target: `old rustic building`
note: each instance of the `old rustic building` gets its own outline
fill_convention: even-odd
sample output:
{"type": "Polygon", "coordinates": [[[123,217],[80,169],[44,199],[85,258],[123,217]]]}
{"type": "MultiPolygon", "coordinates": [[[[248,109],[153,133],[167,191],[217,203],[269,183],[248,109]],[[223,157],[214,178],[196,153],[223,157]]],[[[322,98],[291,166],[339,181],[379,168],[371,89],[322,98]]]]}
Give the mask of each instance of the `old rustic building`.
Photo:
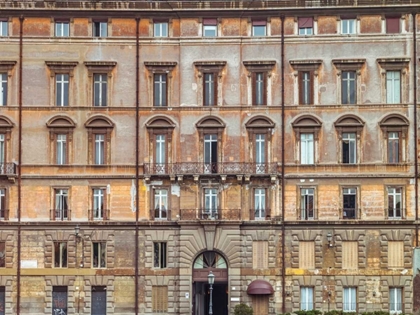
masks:
{"type": "Polygon", "coordinates": [[[255,315],[272,315],[300,310],[389,311],[393,313],[414,313],[420,309],[420,275],[418,159],[418,80],[420,12],[420,0],[157,1],[2,0],[0,10],[0,315],[23,314],[180,314],[206,315],[209,307],[208,273],[216,275],[212,293],[214,315],[231,315],[236,304],[245,303],[253,307],[255,315]]]}

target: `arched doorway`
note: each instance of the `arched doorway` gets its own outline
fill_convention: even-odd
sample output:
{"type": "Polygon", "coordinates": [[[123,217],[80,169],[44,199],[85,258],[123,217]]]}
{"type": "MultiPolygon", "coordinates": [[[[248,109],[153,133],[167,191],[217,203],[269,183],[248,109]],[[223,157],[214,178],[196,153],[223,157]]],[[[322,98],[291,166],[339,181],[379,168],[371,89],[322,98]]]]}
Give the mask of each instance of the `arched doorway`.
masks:
{"type": "Polygon", "coordinates": [[[206,251],[198,256],[194,262],[193,267],[193,315],[208,315],[209,309],[209,293],[208,275],[211,270],[215,276],[215,281],[213,287],[213,314],[222,315],[228,315],[228,272],[226,260],[218,253],[214,251],[206,251]]]}

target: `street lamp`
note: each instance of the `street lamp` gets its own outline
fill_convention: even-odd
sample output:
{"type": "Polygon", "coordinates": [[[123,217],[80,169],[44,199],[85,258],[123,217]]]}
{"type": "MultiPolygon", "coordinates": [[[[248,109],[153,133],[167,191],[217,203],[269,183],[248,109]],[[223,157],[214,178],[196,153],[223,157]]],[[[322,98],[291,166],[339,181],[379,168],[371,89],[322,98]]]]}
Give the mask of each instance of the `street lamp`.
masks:
{"type": "Polygon", "coordinates": [[[212,294],[214,281],[215,277],[211,270],[208,275],[208,282],[210,286],[209,291],[210,289],[210,294],[209,311],[209,315],[213,315],[212,304],[212,294]]]}

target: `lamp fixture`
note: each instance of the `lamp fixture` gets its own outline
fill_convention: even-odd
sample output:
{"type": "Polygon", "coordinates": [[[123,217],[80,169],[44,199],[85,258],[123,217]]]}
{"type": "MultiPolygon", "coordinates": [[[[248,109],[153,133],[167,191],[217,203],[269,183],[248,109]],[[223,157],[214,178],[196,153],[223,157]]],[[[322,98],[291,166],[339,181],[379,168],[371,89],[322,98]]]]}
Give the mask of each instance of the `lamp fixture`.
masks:
{"type": "Polygon", "coordinates": [[[328,246],[328,247],[332,247],[333,245],[332,240],[333,242],[333,237],[331,233],[332,232],[328,232],[326,238],[327,236],[328,246]]]}

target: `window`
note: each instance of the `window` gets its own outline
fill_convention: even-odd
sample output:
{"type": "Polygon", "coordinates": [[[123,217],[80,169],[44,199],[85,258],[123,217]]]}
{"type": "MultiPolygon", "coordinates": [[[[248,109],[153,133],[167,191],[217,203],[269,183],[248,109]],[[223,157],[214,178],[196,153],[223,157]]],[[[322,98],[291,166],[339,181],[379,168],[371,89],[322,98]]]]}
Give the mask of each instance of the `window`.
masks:
{"type": "Polygon", "coordinates": [[[387,192],[388,190],[388,218],[395,219],[401,219],[402,217],[402,188],[398,187],[388,187],[387,192]]]}
{"type": "Polygon", "coordinates": [[[0,191],[0,220],[8,220],[9,218],[9,209],[7,209],[6,200],[6,190],[5,188],[1,188],[0,191]]]}
{"type": "Polygon", "coordinates": [[[168,22],[166,21],[155,21],[153,25],[154,27],[154,37],[168,37],[168,22]]]}
{"type": "Polygon", "coordinates": [[[56,164],[61,165],[67,164],[67,134],[57,134],[56,137],[56,164]]]}
{"type": "Polygon", "coordinates": [[[298,19],[298,31],[299,35],[312,35],[313,33],[313,18],[311,17],[302,17],[298,19]]]}
{"type": "Polygon", "coordinates": [[[313,76],[312,72],[308,71],[299,71],[298,77],[299,83],[299,104],[302,105],[312,105],[313,103],[313,76]]]}
{"type": "Polygon", "coordinates": [[[166,189],[155,189],[154,192],[154,218],[157,219],[167,219],[168,217],[168,190],[166,189]]]}
{"type": "Polygon", "coordinates": [[[357,217],[357,213],[356,215],[357,209],[357,204],[356,195],[357,191],[356,188],[344,188],[342,189],[343,197],[343,219],[356,219],[357,217]]]}
{"type": "Polygon", "coordinates": [[[73,130],[75,127],[75,123],[68,117],[64,115],[56,115],[50,119],[47,123],[47,127],[49,128],[50,138],[50,164],[63,165],[69,164],[72,151],[71,146],[73,135],[73,130]]]}
{"type": "Polygon", "coordinates": [[[89,118],[85,125],[87,129],[88,133],[88,160],[90,164],[97,165],[103,165],[111,163],[111,135],[114,124],[110,119],[104,116],[100,115],[96,115],[89,118]]]}
{"type": "Polygon", "coordinates": [[[256,21],[252,21],[252,36],[266,36],[267,34],[267,24],[266,20],[258,20],[256,21]]]}
{"type": "Polygon", "coordinates": [[[102,21],[97,21],[93,22],[93,37],[107,37],[108,35],[108,26],[107,22],[102,21]]]}
{"type": "Polygon", "coordinates": [[[255,134],[255,160],[256,166],[255,164],[256,169],[256,173],[262,173],[262,174],[266,173],[266,134],[255,134]]]}
{"type": "Polygon", "coordinates": [[[203,218],[209,218],[207,219],[213,218],[217,219],[218,217],[218,193],[217,189],[213,188],[205,188],[204,191],[204,205],[203,218]]]}
{"type": "Polygon", "coordinates": [[[6,314],[5,309],[6,309],[5,305],[6,305],[5,295],[6,289],[5,291],[5,286],[0,286],[0,315],[4,315],[6,314]]]}
{"type": "Polygon", "coordinates": [[[342,244],[342,269],[345,270],[351,270],[358,269],[358,242],[356,241],[343,241],[342,244]]]}
{"type": "Polygon", "coordinates": [[[343,311],[346,312],[355,312],[357,311],[356,306],[356,288],[354,287],[344,287],[343,290],[343,311]]]}
{"type": "Polygon", "coordinates": [[[204,172],[207,173],[217,173],[218,169],[217,170],[218,156],[218,135],[216,134],[208,134],[204,135],[204,172]]]}
{"type": "Polygon", "coordinates": [[[52,295],[52,315],[62,315],[67,314],[68,295],[66,286],[53,286],[52,295]]]}
{"type": "Polygon", "coordinates": [[[203,36],[206,37],[215,37],[218,35],[217,32],[217,19],[203,19],[203,36]]]}
{"type": "Polygon", "coordinates": [[[107,87],[108,83],[107,76],[106,74],[95,74],[93,75],[94,81],[94,106],[107,106],[107,87]]]}
{"type": "Polygon", "coordinates": [[[168,287],[166,286],[152,286],[152,312],[157,313],[164,313],[168,311],[168,287]]]}
{"type": "Polygon", "coordinates": [[[106,195],[106,190],[101,188],[96,188],[94,189],[93,190],[93,209],[92,218],[90,219],[97,220],[106,220],[107,218],[106,195]]]}
{"type": "Polygon", "coordinates": [[[253,82],[253,104],[256,105],[266,105],[266,77],[265,73],[261,72],[256,72],[252,74],[253,82]]]}
{"type": "Polygon", "coordinates": [[[403,289],[399,287],[390,287],[389,290],[389,312],[392,314],[398,314],[402,313],[403,309],[402,304],[402,293],[403,289]]]}
{"type": "Polygon", "coordinates": [[[258,220],[265,219],[267,215],[266,210],[266,189],[264,188],[258,188],[254,189],[254,215],[253,219],[258,220]]]}
{"type": "Polygon", "coordinates": [[[105,134],[95,134],[95,146],[94,150],[95,162],[96,165],[101,165],[105,164],[105,134]]]}
{"type": "Polygon", "coordinates": [[[154,74],[154,101],[153,99],[154,106],[167,106],[167,74],[154,74]]]}
{"type": "Polygon", "coordinates": [[[309,311],[314,309],[314,296],[313,287],[301,287],[300,290],[300,309],[304,311],[309,311]]]}
{"type": "Polygon", "coordinates": [[[388,161],[388,163],[395,164],[399,163],[401,159],[400,156],[401,152],[400,147],[400,132],[388,132],[387,135],[388,161]]]}
{"type": "Polygon", "coordinates": [[[2,241],[0,241],[0,268],[3,268],[7,265],[5,264],[6,258],[6,242],[2,241]]]}
{"type": "Polygon", "coordinates": [[[310,220],[315,218],[314,199],[314,188],[301,188],[300,191],[300,204],[301,220],[310,220]]]}
{"type": "Polygon", "coordinates": [[[0,20],[0,36],[3,37],[8,36],[8,21],[6,20],[0,20]]]}
{"type": "Polygon", "coordinates": [[[56,106],[68,106],[69,104],[69,74],[56,74],[56,106]]]}
{"type": "Polygon", "coordinates": [[[386,71],[386,98],[387,104],[396,104],[401,103],[401,72],[399,71],[386,71]]]}
{"type": "Polygon", "coordinates": [[[356,164],[357,162],[357,156],[356,133],[348,133],[346,132],[342,134],[342,163],[347,164],[356,164]]]}
{"type": "Polygon", "coordinates": [[[165,242],[155,242],[153,243],[154,249],[154,268],[158,268],[162,269],[167,267],[167,243],[165,242]]]}
{"type": "Polygon", "coordinates": [[[402,241],[388,241],[388,252],[387,250],[388,256],[388,268],[404,268],[404,242],[402,241]]]}
{"type": "Polygon", "coordinates": [[[55,36],[58,37],[68,37],[70,36],[69,27],[69,22],[67,21],[56,21],[55,24],[55,36]]]}
{"type": "Polygon", "coordinates": [[[399,16],[397,17],[386,17],[386,33],[390,33],[388,34],[395,33],[400,33],[400,18],[399,16]]]}
{"type": "Polygon", "coordinates": [[[289,63],[293,67],[294,71],[295,82],[294,87],[294,105],[313,105],[318,103],[318,93],[315,93],[318,87],[318,72],[319,68],[322,63],[322,60],[290,60],[289,63]]]}
{"type": "Polygon", "coordinates": [[[299,244],[299,268],[302,269],[315,269],[315,243],[312,241],[300,241],[299,244]]]}
{"type": "Polygon", "coordinates": [[[215,73],[204,73],[203,80],[204,80],[203,85],[204,89],[203,90],[203,101],[204,99],[203,105],[206,106],[213,106],[217,105],[217,74],[215,73]]]}
{"type": "Polygon", "coordinates": [[[356,89],[356,72],[354,71],[343,71],[342,74],[341,78],[342,78],[341,84],[342,100],[341,104],[356,104],[356,94],[357,96],[356,89]]]}
{"type": "Polygon", "coordinates": [[[314,164],[314,134],[312,133],[301,133],[300,136],[300,160],[301,164],[314,164]]]}
{"type": "Polygon", "coordinates": [[[92,253],[93,257],[92,258],[93,264],[93,268],[105,268],[106,266],[106,242],[93,242],[92,245],[92,253]]]}
{"type": "Polygon", "coordinates": [[[69,219],[69,215],[68,194],[68,190],[66,189],[55,189],[55,211],[54,220],[67,220],[69,219]]]}
{"type": "Polygon", "coordinates": [[[268,241],[253,241],[253,269],[267,269],[268,267],[268,241]]]}
{"type": "Polygon", "coordinates": [[[7,105],[8,84],[8,77],[7,73],[0,73],[0,106],[4,106],[7,105]]]}
{"type": "Polygon", "coordinates": [[[269,93],[270,79],[273,68],[276,63],[276,61],[265,60],[267,61],[249,60],[251,61],[243,61],[243,63],[246,68],[248,72],[248,105],[269,105],[269,93]]]}
{"type": "Polygon", "coordinates": [[[165,174],[166,173],[166,135],[156,135],[155,138],[155,149],[156,147],[155,154],[155,164],[156,172],[165,174]]]}
{"type": "Polygon", "coordinates": [[[356,34],[356,19],[341,19],[341,34],[356,34]]]}
{"type": "Polygon", "coordinates": [[[222,76],[222,70],[226,64],[226,61],[199,61],[193,63],[197,69],[197,79],[199,84],[198,89],[198,104],[202,103],[205,106],[217,106],[219,103],[219,98],[221,95],[221,90],[219,90],[219,85],[218,83],[222,76]]]}
{"type": "Polygon", "coordinates": [[[57,268],[65,268],[67,267],[68,255],[67,246],[67,242],[54,242],[54,267],[57,268]]]}

